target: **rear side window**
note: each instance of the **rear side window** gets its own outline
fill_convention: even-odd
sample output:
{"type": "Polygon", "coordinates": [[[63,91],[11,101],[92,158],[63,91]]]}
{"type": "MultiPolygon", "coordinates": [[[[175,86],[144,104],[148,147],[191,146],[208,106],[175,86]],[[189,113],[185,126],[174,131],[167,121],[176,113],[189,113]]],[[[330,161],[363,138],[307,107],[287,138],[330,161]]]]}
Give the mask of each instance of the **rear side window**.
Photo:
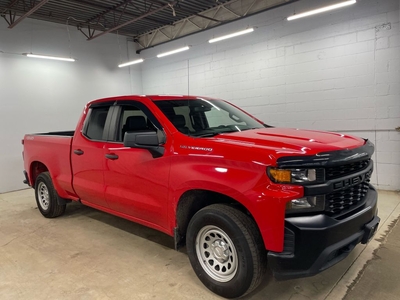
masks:
{"type": "Polygon", "coordinates": [[[84,128],[84,135],[90,139],[95,140],[106,140],[106,137],[104,135],[105,124],[110,107],[96,107],[90,109],[88,118],[86,126],[84,128]]]}

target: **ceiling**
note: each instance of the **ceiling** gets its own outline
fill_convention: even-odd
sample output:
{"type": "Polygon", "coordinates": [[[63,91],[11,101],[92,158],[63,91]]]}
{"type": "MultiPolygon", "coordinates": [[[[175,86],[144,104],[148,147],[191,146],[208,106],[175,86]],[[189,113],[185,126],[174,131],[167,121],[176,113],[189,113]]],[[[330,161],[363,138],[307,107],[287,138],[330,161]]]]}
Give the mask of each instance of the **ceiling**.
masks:
{"type": "Polygon", "coordinates": [[[293,2],[298,0],[178,0],[172,1],[160,0],[37,0],[0,0],[0,15],[7,23],[0,22],[12,30],[27,18],[35,19],[74,26],[84,34],[89,41],[108,33],[115,33],[128,37],[137,44],[139,52],[144,49],[211,28],[270,9],[293,2]]]}

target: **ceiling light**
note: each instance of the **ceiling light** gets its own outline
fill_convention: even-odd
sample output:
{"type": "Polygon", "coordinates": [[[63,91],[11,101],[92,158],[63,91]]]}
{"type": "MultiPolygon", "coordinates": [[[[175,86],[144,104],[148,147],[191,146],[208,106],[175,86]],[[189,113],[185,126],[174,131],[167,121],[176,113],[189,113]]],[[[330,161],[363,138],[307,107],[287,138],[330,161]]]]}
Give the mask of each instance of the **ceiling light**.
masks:
{"type": "Polygon", "coordinates": [[[189,50],[190,47],[188,46],[181,48],[167,52],[159,54],[156,56],[159,58],[170,55],[184,51],[189,50]]]}
{"type": "Polygon", "coordinates": [[[343,7],[357,3],[356,2],[356,0],[350,0],[352,1],[348,1],[342,2],[332,5],[320,8],[306,12],[298,14],[296,14],[287,18],[288,22],[289,21],[313,15],[331,10],[337,9],[343,7]]]}
{"type": "Polygon", "coordinates": [[[118,65],[119,69],[120,68],[131,65],[141,63],[145,60],[143,59],[139,59],[132,61],[128,62],[118,65]]]}
{"type": "Polygon", "coordinates": [[[248,29],[234,33],[226,35],[212,39],[209,40],[209,43],[212,43],[227,39],[238,36],[253,32],[254,30],[254,28],[250,28],[248,29]]]}
{"type": "Polygon", "coordinates": [[[27,57],[36,58],[46,59],[55,60],[66,61],[70,62],[74,62],[76,60],[72,58],[55,57],[53,56],[38,55],[29,53],[27,54],[23,54],[27,56],[27,57]]]}

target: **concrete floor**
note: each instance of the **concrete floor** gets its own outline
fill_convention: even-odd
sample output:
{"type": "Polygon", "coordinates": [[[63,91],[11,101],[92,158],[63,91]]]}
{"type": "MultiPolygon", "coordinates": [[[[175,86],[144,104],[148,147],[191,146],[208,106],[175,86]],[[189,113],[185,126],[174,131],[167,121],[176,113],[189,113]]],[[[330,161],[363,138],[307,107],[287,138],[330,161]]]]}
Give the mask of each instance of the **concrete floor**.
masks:
{"type": "Polygon", "coordinates": [[[344,299],[347,300],[383,299],[388,300],[398,300],[400,297],[400,285],[398,284],[400,261],[400,231],[399,220],[397,220],[396,225],[392,228],[382,244],[375,252],[372,260],[366,265],[364,269],[359,275],[355,283],[350,289],[344,299]]]}
{"type": "MultiPolygon", "coordinates": [[[[139,225],[75,203],[69,205],[65,215],[56,219],[44,219],[36,207],[33,190],[29,189],[0,195],[0,299],[119,299],[221,299],[207,290],[197,278],[192,270],[186,254],[174,251],[172,238],[151,229],[139,225]]],[[[373,253],[385,239],[389,226],[400,214],[400,197],[398,193],[380,191],[379,196],[379,215],[382,220],[379,230],[374,239],[366,246],[360,245],[343,261],[326,271],[314,277],[280,282],[275,281],[269,272],[263,285],[244,299],[289,299],[293,300],[314,299],[343,299],[361,270],[365,270],[366,263],[374,257],[373,253]]],[[[397,281],[398,276],[388,276],[388,280],[397,281]]]]}

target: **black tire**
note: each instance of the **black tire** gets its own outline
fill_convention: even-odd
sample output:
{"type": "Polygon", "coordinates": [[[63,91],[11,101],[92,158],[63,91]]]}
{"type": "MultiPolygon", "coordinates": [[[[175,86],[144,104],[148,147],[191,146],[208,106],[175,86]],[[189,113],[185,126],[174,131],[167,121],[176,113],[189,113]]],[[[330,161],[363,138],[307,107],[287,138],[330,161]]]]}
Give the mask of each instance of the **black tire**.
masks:
{"type": "Polygon", "coordinates": [[[49,172],[43,172],[36,178],[35,187],[35,195],[36,201],[38,208],[43,216],[47,218],[54,218],[64,214],[66,208],[66,204],[62,205],[58,203],[58,195],[53,185],[49,172]]]}
{"type": "Polygon", "coordinates": [[[242,212],[230,206],[222,204],[215,204],[206,207],[197,212],[190,221],[187,232],[186,242],[188,256],[195,273],[205,286],[213,292],[225,298],[237,298],[246,295],[255,289],[261,282],[266,271],[266,251],[259,231],[254,221],[248,216],[242,212]]]}

